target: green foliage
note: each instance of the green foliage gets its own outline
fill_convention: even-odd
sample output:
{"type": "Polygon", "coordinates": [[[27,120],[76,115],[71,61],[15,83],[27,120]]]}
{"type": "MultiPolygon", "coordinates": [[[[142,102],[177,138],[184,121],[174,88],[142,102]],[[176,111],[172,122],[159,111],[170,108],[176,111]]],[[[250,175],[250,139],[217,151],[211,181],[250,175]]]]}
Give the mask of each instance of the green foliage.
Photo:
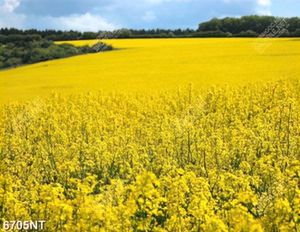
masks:
{"type": "Polygon", "coordinates": [[[219,37],[223,38],[226,37],[230,37],[233,35],[230,33],[225,32],[218,30],[214,31],[207,31],[203,32],[201,31],[193,34],[192,37],[209,37],[207,38],[215,37],[219,37]]]}
{"type": "Polygon", "coordinates": [[[96,52],[100,52],[109,51],[113,49],[114,48],[110,45],[108,45],[102,42],[98,42],[92,46],[92,49],[96,52]]]}
{"type": "Polygon", "coordinates": [[[293,35],[297,37],[300,37],[300,28],[298,28],[294,33],[293,35]]]}
{"type": "Polygon", "coordinates": [[[24,64],[28,64],[55,59],[73,56],[82,54],[100,52],[105,51],[112,50],[112,46],[102,43],[98,43],[92,47],[87,46],[77,47],[73,45],[69,44],[62,44],[58,45],[50,41],[45,40],[40,38],[40,36],[30,35],[23,36],[19,35],[10,35],[5,39],[2,40],[5,41],[2,46],[0,46],[0,69],[3,68],[16,67],[24,64]]]}
{"type": "Polygon", "coordinates": [[[248,31],[243,31],[238,34],[235,35],[238,37],[258,37],[258,34],[255,32],[251,30],[246,30],[248,31]]]}
{"type": "MultiPolygon", "coordinates": [[[[239,18],[232,18],[228,17],[221,19],[215,18],[207,22],[200,23],[198,30],[202,32],[209,31],[219,31],[231,33],[233,36],[237,36],[239,37],[243,36],[252,37],[256,37],[267,29],[273,24],[274,24],[277,18],[272,16],[261,16],[254,15],[250,16],[246,16],[239,18]]],[[[295,18],[283,18],[287,24],[287,33],[283,34],[286,36],[290,36],[290,33],[294,33],[298,29],[300,28],[300,18],[293,17],[295,18]]]]}

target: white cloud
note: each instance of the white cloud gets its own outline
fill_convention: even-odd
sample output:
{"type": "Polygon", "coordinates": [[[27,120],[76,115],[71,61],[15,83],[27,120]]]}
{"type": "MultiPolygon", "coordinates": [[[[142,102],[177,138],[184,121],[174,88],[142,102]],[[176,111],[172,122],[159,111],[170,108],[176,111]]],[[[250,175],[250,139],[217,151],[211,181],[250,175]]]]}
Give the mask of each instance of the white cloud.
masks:
{"type": "MultiPolygon", "coordinates": [[[[275,9],[276,2],[271,0],[121,0],[85,0],[85,4],[83,9],[81,0],[0,0],[0,26],[5,27],[33,28],[44,29],[49,28],[65,30],[74,29],[74,30],[87,31],[109,30],[124,27],[131,27],[135,28],[152,27],[174,28],[177,27],[191,27],[196,26],[199,22],[207,20],[213,17],[220,17],[224,15],[230,15],[234,16],[254,14],[271,15],[272,11],[276,13],[275,9]]],[[[292,1],[300,1],[298,0],[289,0],[292,1]]]]}
{"type": "Polygon", "coordinates": [[[149,22],[154,21],[156,18],[156,16],[154,12],[152,11],[147,11],[142,18],[144,21],[149,22]]]}
{"type": "Polygon", "coordinates": [[[262,7],[270,6],[272,4],[272,0],[223,0],[223,2],[228,3],[240,3],[249,2],[247,3],[253,2],[259,6],[264,6],[262,7]]]}
{"type": "Polygon", "coordinates": [[[144,1],[140,1],[142,2],[150,4],[159,4],[171,2],[178,2],[176,3],[181,2],[190,2],[194,0],[142,0],[144,1]]]}
{"type": "MultiPolygon", "coordinates": [[[[253,0],[223,0],[221,0],[224,2],[229,4],[236,3],[241,3],[248,2],[246,3],[253,2],[253,0]]],[[[255,1],[257,0],[254,0],[255,1]]]]}
{"type": "Polygon", "coordinates": [[[271,5],[272,1],[270,0],[258,0],[257,3],[259,6],[267,7],[271,5]]]}
{"type": "Polygon", "coordinates": [[[256,10],[259,15],[272,15],[271,9],[272,1],[273,0],[257,0],[257,6],[258,4],[257,10],[256,10]]]}
{"type": "Polygon", "coordinates": [[[221,0],[224,2],[228,4],[241,3],[247,2],[250,3],[254,4],[255,10],[256,13],[260,15],[272,15],[271,9],[272,1],[273,0],[221,0]]]}
{"type": "Polygon", "coordinates": [[[0,28],[7,27],[12,27],[21,28],[23,27],[26,20],[26,15],[22,14],[18,14],[14,13],[14,10],[20,5],[21,1],[22,0],[3,0],[1,5],[1,0],[0,3],[0,15],[1,13],[0,22],[0,28]]]}
{"type": "Polygon", "coordinates": [[[78,15],[76,14],[67,16],[57,17],[44,17],[43,20],[46,24],[58,29],[65,30],[69,30],[88,31],[111,30],[116,29],[115,25],[109,22],[105,19],[102,17],[98,15],[94,15],[90,13],[86,13],[82,15],[78,15]]]}
{"type": "Polygon", "coordinates": [[[0,7],[1,11],[5,13],[11,13],[20,5],[21,1],[22,0],[4,0],[3,4],[0,7]]]}

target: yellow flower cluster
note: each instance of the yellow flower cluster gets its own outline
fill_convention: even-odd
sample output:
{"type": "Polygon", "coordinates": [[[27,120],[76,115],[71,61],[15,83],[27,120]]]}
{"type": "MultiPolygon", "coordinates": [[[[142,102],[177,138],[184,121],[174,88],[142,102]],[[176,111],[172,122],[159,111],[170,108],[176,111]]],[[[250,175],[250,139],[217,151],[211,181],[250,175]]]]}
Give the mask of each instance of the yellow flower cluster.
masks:
{"type": "Polygon", "coordinates": [[[210,232],[225,231],[300,231],[300,219],[300,82],[291,80],[268,83],[264,85],[248,85],[244,87],[212,87],[205,92],[193,90],[191,86],[186,89],[162,94],[87,94],[65,97],[57,95],[27,103],[8,104],[0,107],[0,220],[45,220],[46,231],[204,231],[210,232]]]}

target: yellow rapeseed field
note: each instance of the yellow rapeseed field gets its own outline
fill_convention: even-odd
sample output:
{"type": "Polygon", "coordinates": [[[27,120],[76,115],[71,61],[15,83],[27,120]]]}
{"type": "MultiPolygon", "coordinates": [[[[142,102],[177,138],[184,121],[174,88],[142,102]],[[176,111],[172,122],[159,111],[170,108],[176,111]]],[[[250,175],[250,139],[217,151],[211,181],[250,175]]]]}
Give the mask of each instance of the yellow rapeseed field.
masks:
{"type": "MultiPolygon", "coordinates": [[[[186,232],[192,231],[223,232],[300,231],[300,74],[299,57],[300,40],[294,39],[277,39],[269,40],[247,39],[190,39],[156,40],[108,40],[117,50],[110,52],[81,56],[37,64],[0,72],[0,94],[1,98],[0,115],[0,221],[46,220],[45,231],[64,231],[77,232],[102,231],[125,232],[129,231],[186,232]]],[[[73,44],[94,43],[94,41],[77,41],[73,44]]]]}
{"type": "MultiPolygon", "coordinates": [[[[298,77],[300,73],[300,39],[147,39],[132,40],[112,40],[106,41],[115,47],[116,51],[99,54],[93,54],[46,62],[6,71],[0,71],[0,102],[6,102],[10,100],[31,99],[37,96],[45,96],[52,92],[69,93],[98,90],[109,92],[114,91],[136,91],[145,92],[158,90],[175,89],[181,86],[191,83],[197,88],[205,88],[214,84],[232,84],[281,79],[298,77]]],[[[77,41],[72,43],[80,45],[87,44],[92,44],[96,41],[77,41]]]]}

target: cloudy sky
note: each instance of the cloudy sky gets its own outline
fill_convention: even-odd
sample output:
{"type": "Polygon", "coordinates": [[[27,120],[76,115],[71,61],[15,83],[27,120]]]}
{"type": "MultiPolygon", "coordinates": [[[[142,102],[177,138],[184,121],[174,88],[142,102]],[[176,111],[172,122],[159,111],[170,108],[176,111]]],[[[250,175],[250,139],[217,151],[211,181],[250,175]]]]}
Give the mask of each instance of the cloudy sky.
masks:
{"type": "Polygon", "coordinates": [[[300,16],[300,0],[0,0],[0,27],[13,27],[25,29],[31,28],[44,29],[53,29],[89,31],[108,30],[121,28],[196,28],[198,23],[209,19],[213,17],[238,16],[254,14],[282,16],[300,16]]]}

